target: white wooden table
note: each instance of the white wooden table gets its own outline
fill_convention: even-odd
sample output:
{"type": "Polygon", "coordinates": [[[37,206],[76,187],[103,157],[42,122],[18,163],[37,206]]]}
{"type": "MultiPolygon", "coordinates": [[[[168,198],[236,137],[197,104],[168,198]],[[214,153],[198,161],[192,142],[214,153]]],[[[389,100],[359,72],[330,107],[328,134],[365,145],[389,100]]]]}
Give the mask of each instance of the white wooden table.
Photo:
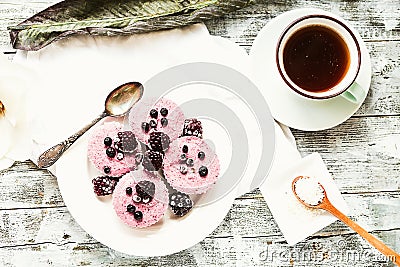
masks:
{"type": "MultiPolygon", "coordinates": [[[[236,199],[233,206],[222,224],[205,240],[191,248],[176,254],[164,257],[148,258],[128,256],[109,249],[92,238],[76,223],[67,210],[59,191],[56,179],[46,171],[36,169],[34,164],[28,161],[15,164],[12,168],[0,173],[0,266],[7,266],[146,266],[199,266],[222,265],[233,266],[393,266],[357,235],[340,222],[335,223],[293,247],[287,245],[259,191],[252,192],[236,199]]],[[[230,14],[223,18],[206,23],[212,34],[229,38],[248,49],[259,31],[269,20],[285,11],[302,7],[317,7],[336,13],[349,21],[361,34],[371,54],[373,73],[371,89],[366,101],[358,112],[346,122],[332,129],[316,132],[306,132],[293,130],[300,152],[305,155],[315,151],[321,154],[351,209],[351,218],[400,253],[400,181],[399,177],[400,163],[400,2],[396,0],[321,0],[317,1],[299,0],[261,0],[258,5],[230,14]]],[[[17,23],[54,3],[54,0],[1,0],[0,5],[0,51],[12,57],[15,52],[10,46],[6,26],[17,23]]]]}

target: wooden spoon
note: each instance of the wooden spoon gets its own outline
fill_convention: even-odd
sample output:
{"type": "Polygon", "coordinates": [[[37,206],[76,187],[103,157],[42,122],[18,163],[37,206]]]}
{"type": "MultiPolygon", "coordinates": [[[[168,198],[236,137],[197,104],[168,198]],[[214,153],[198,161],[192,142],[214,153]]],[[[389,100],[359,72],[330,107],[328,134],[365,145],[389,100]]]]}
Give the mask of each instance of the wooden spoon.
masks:
{"type": "Polygon", "coordinates": [[[323,196],[320,202],[316,205],[312,205],[306,202],[299,197],[296,191],[296,183],[301,179],[310,179],[309,177],[303,176],[298,176],[293,180],[292,185],[292,190],[297,199],[304,205],[309,208],[326,210],[336,217],[355,231],[382,253],[389,259],[399,266],[400,266],[400,255],[386,245],[375,237],[369,233],[364,229],[341,212],[332,205],[328,198],[325,190],[323,186],[318,182],[318,184],[321,188],[323,192],[323,196]]]}

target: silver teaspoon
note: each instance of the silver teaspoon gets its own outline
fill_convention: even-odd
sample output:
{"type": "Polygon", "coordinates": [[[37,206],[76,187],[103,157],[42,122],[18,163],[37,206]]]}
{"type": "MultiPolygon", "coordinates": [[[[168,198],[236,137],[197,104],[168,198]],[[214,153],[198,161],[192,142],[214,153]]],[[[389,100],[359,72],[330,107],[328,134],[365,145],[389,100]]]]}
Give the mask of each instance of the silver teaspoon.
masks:
{"type": "Polygon", "coordinates": [[[88,130],[94,125],[102,119],[109,116],[114,117],[120,117],[126,114],[136,102],[140,100],[143,94],[144,89],[142,84],[138,82],[130,82],[125,84],[121,85],[112,91],[107,97],[105,101],[105,110],[95,119],[81,130],[71,136],[67,139],[56,145],[47,150],[39,156],[37,164],[39,168],[47,168],[53,165],[72,144],[88,130]]]}

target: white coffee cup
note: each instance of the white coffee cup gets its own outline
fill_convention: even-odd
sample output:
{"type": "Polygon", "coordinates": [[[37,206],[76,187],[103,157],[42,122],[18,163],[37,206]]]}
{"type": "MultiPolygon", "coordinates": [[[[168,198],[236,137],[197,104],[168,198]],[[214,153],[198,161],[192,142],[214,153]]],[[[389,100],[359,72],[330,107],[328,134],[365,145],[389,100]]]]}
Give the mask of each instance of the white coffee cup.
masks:
{"type": "MultiPolygon", "coordinates": [[[[318,100],[328,99],[339,95],[354,103],[359,103],[364,100],[367,91],[355,82],[360,69],[361,61],[361,53],[360,46],[354,33],[348,25],[342,21],[327,15],[316,14],[302,17],[295,20],[287,26],[279,38],[276,51],[276,59],[279,72],[282,78],[293,91],[300,95],[311,99],[318,100]],[[320,90],[311,90],[301,85],[299,81],[293,81],[287,71],[288,67],[285,68],[285,60],[284,55],[287,56],[284,51],[289,41],[294,42],[293,36],[300,31],[305,32],[306,28],[311,29],[312,26],[322,27],[333,35],[339,37],[346,48],[348,52],[346,59],[347,64],[342,76],[335,83],[320,90]]],[[[312,63],[304,57],[304,66],[312,63]]],[[[308,48],[305,43],[302,47],[308,48]]],[[[322,46],[318,49],[325,49],[322,46]]],[[[303,58],[300,58],[300,63],[303,58]]],[[[310,73],[312,78],[313,73],[310,73]]],[[[313,47],[314,50],[317,48],[313,47]]]]}

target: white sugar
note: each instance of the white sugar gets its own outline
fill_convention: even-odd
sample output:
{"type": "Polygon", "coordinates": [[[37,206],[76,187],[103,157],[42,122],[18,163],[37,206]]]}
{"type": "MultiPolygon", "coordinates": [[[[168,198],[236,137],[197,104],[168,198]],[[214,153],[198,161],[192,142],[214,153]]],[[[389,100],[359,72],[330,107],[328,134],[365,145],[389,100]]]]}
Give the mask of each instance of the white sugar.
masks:
{"type": "Polygon", "coordinates": [[[301,200],[310,205],[315,206],[321,203],[324,197],[324,191],[320,184],[319,184],[317,180],[309,177],[304,177],[302,178],[297,180],[295,184],[295,191],[297,195],[301,200]]]}

